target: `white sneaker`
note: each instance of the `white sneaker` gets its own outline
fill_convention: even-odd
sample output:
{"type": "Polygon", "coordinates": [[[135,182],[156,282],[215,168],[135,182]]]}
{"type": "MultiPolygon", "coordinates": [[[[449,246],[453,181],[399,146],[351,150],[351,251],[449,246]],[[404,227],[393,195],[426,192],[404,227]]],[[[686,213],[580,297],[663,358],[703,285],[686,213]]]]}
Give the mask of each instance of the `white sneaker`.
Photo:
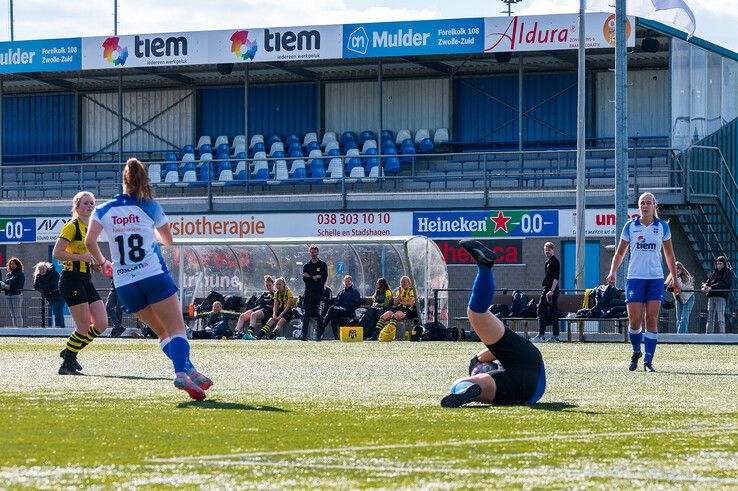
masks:
{"type": "Polygon", "coordinates": [[[546,341],[545,337],[543,336],[538,335],[531,339],[531,342],[538,343],[542,343],[546,341]]]}
{"type": "Polygon", "coordinates": [[[561,342],[559,336],[553,336],[546,341],[546,342],[553,343],[557,343],[561,342]]]}

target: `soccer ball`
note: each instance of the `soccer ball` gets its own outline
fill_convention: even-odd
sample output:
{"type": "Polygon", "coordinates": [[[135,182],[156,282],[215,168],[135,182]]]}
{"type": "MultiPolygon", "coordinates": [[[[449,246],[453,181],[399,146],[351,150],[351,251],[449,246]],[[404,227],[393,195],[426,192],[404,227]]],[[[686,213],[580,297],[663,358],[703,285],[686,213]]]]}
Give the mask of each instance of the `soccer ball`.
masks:
{"type": "Polygon", "coordinates": [[[496,363],[492,362],[493,363],[485,362],[479,362],[472,370],[471,374],[472,376],[483,373],[490,373],[495,371],[499,369],[499,367],[496,363]]]}

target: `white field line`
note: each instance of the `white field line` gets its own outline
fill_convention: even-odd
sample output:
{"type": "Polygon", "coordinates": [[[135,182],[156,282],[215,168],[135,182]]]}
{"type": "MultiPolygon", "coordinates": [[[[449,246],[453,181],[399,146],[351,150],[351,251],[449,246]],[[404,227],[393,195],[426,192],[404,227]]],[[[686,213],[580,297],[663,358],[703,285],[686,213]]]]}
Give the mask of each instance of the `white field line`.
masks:
{"type": "Polygon", "coordinates": [[[659,434],[670,434],[712,432],[733,432],[738,431],[738,426],[728,426],[724,427],[699,427],[676,429],[650,429],[643,431],[615,432],[601,433],[583,433],[559,435],[550,435],[510,438],[469,440],[425,443],[416,443],[343,447],[332,448],[296,449],[278,451],[258,452],[249,452],[226,454],[197,456],[179,457],[162,459],[156,458],[150,460],[155,463],[184,462],[197,462],[215,460],[238,459],[251,459],[261,457],[299,455],[371,451],[436,447],[447,447],[473,445],[544,441],[587,440],[598,438],[613,438],[659,434]]]}
{"type": "Polygon", "coordinates": [[[477,467],[471,468],[398,467],[373,465],[328,464],[296,461],[283,459],[275,461],[259,461],[239,460],[217,464],[225,467],[238,466],[292,468],[335,470],[354,470],[372,472],[378,474],[390,473],[395,474],[445,474],[468,475],[494,475],[509,476],[513,474],[525,476],[552,476],[583,479],[596,478],[601,478],[625,480],[643,480],[675,482],[689,482],[731,484],[738,484],[738,479],[689,475],[682,476],[658,474],[647,475],[643,474],[612,473],[565,469],[550,467],[538,469],[515,469],[505,468],[501,469],[477,467]]]}

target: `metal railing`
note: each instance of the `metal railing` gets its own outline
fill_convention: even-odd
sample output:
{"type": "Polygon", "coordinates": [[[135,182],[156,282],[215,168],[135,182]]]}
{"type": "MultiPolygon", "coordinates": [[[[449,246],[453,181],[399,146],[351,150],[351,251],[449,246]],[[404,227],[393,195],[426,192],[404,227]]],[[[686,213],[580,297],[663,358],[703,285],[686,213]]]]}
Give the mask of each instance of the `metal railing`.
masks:
{"type": "MultiPolygon", "coordinates": [[[[323,169],[328,169],[331,159],[340,159],[342,166],[335,175],[313,177],[310,170],[310,158],[271,157],[262,159],[226,159],[187,163],[155,160],[145,163],[160,165],[163,171],[169,166],[176,170],[176,178],[169,182],[155,183],[158,195],[164,197],[182,196],[208,198],[215,196],[254,196],[280,194],[326,194],[342,197],[345,204],[347,194],[354,193],[431,191],[435,192],[482,191],[486,197],[490,191],[504,189],[571,189],[576,179],[576,150],[542,150],[538,151],[512,151],[402,155],[359,155],[361,166],[371,161],[378,162],[378,175],[351,176],[347,168],[353,156],[322,156],[323,169]],[[290,172],[285,180],[274,175],[275,162],[283,161],[291,172],[295,159],[305,161],[306,177],[296,177],[290,172]],[[254,170],[256,161],[266,161],[269,169],[268,177],[257,179],[254,170]],[[191,168],[196,167],[196,181],[182,182],[183,167],[191,168]],[[397,158],[402,162],[396,174],[385,172],[388,162],[395,163],[397,158]],[[227,167],[234,178],[224,179],[217,175],[218,167],[227,167]],[[239,164],[245,171],[243,178],[237,179],[239,164]]],[[[86,161],[0,166],[0,199],[68,199],[82,188],[102,196],[117,193],[121,189],[122,163],[86,161]]],[[[683,189],[685,174],[676,149],[661,147],[634,147],[629,150],[629,179],[637,193],[639,187],[683,189]]],[[[614,180],[614,150],[610,148],[588,149],[586,176],[588,189],[612,188],[614,180]]]]}
{"type": "MultiPolygon", "coordinates": [[[[470,289],[434,289],[431,303],[432,321],[444,323],[447,327],[461,327],[468,326],[467,311],[470,289]]],[[[688,322],[688,333],[705,333],[708,310],[708,298],[698,290],[692,290],[695,299],[688,322]]],[[[677,333],[676,308],[661,308],[659,318],[659,332],[666,333],[677,333]]],[[[727,303],[726,308],[726,333],[738,333],[738,306],[727,303]]],[[[539,300],[541,289],[532,290],[505,288],[496,288],[497,299],[501,295],[510,295],[513,291],[518,290],[527,295],[528,300],[539,300]]],[[[597,332],[607,332],[616,326],[609,324],[597,325],[598,318],[584,318],[584,322],[591,322],[591,325],[585,325],[585,329],[593,329],[597,332]]],[[[560,308],[564,297],[578,295],[581,300],[584,290],[561,290],[559,301],[560,308]]],[[[562,323],[561,332],[566,332],[566,323],[562,323]]],[[[535,316],[530,319],[535,325],[537,330],[537,323],[535,316]]],[[[667,294],[667,300],[673,300],[673,295],[667,294]]],[[[728,290],[733,294],[737,293],[738,289],[728,290]]]]}

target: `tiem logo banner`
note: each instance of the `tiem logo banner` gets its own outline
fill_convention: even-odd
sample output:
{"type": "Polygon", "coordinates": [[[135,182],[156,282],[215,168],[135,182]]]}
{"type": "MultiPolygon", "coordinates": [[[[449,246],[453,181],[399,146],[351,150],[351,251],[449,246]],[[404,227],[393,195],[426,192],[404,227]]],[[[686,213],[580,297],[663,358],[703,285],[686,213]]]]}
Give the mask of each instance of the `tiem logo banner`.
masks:
{"type": "Polygon", "coordinates": [[[348,24],[343,26],[344,47],[343,58],[439,54],[456,53],[481,53],[483,49],[484,19],[479,18],[442,20],[360,24],[348,24]]]}
{"type": "MultiPolygon", "coordinates": [[[[501,17],[484,18],[485,32],[484,51],[488,53],[501,52],[515,52],[576,49],[579,45],[578,14],[558,14],[556,15],[501,17]]],[[[587,13],[585,21],[586,29],[585,48],[613,48],[614,17],[606,13],[587,13]]],[[[635,36],[631,27],[636,20],[632,17],[628,17],[627,46],[635,46],[635,36]]]]}
{"type": "Polygon", "coordinates": [[[207,48],[208,38],[207,33],[190,33],[141,34],[109,37],[94,37],[82,39],[82,69],[119,68],[182,65],[193,64],[207,64],[207,48]]]}

